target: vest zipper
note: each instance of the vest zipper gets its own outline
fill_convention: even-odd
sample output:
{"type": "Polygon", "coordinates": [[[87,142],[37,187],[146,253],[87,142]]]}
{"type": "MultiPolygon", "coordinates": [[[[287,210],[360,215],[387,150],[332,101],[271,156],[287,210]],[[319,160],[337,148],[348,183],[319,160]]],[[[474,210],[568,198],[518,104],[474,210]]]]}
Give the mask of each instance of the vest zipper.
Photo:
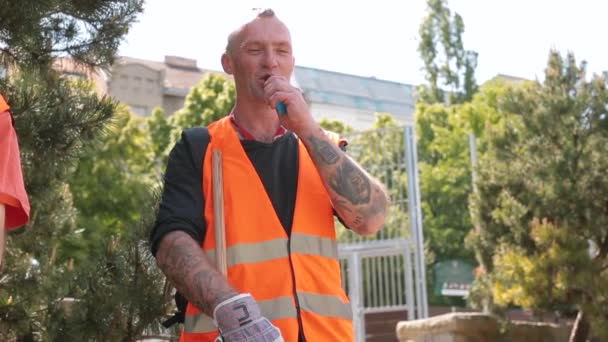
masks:
{"type": "Polygon", "coordinates": [[[299,300],[297,294],[296,284],[295,273],[292,260],[291,249],[291,233],[288,238],[288,248],[289,262],[291,270],[292,281],[293,287],[293,293],[296,305],[296,309],[299,331],[298,342],[306,342],[306,338],[304,334],[303,325],[301,316],[299,300]]]}

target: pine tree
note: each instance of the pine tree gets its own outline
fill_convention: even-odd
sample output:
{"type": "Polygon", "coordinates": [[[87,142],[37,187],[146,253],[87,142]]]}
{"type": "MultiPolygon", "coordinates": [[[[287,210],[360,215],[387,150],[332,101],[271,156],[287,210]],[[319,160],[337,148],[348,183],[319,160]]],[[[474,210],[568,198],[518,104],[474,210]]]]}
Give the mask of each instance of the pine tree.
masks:
{"type": "Polygon", "coordinates": [[[90,84],[65,77],[56,69],[58,58],[65,58],[84,70],[92,71],[92,67],[107,68],[112,64],[119,43],[142,8],[143,1],[100,0],[94,1],[27,0],[23,1],[1,0],[0,9],[0,65],[9,71],[7,78],[0,80],[0,92],[4,94],[11,106],[20,145],[26,186],[32,207],[30,224],[11,233],[8,241],[7,260],[0,282],[0,340],[83,340],[83,335],[73,336],[66,331],[64,323],[72,317],[65,298],[74,298],[86,302],[79,289],[83,287],[85,275],[91,279],[98,266],[94,257],[89,260],[87,244],[80,236],[83,229],[79,221],[79,213],[74,204],[74,194],[69,182],[75,168],[77,159],[85,147],[97,139],[113,116],[117,106],[116,102],[106,97],[100,97],[90,84]]]}

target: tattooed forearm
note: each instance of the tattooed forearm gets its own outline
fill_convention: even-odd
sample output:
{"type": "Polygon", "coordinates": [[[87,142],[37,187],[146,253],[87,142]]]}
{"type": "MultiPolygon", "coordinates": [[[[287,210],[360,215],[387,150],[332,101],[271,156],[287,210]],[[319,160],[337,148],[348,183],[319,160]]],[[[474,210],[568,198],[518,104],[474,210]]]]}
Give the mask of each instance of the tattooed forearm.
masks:
{"type": "Polygon", "coordinates": [[[331,188],[354,205],[365,204],[369,203],[370,199],[371,186],[369,178],[349,160],[345,159],[342,163],[339,164],[336,171],[330,176],[330,184],[331,188]]]}
{"type": "Polygon", "coordinates": [[[333,164],[337,162],[340,156],[337,152],[335,147],[330,143],[324,140],[318,138],[313,135],[309,137],[310,142],[313,146],[313,150],[315,154],[319,156],[326,164],[333,164]]]}
{"type": "Polygon", "coordinates": [[[192,303],[211,317],[215,305],[237,293],[230,285],[226,278],[214,268],[207,257],[198,245],[187,233],[176,231],[166,235],[160,243],[157,255],[157,263],[160,268],[176,288],[192,303]]]}
{"type": "Polygon", "coordinates": [[[304,142],[330,195],[334,208],[344,223],[354,230],[361,234],[371,234],[380,229],[384,222],[388,205],[388,199],[385,190],[381,184],[364,172],[357,163],[350,158],[325,136],[324,132],[320,130],[309,135],[305,135],[304,142]]]}

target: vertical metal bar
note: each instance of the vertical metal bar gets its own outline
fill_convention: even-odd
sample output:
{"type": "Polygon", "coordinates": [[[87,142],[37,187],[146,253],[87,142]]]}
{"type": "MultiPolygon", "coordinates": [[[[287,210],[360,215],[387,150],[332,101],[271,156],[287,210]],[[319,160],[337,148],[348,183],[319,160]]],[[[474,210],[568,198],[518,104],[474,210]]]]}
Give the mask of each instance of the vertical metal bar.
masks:
{"type": "Polygon", "coordinates": [[[391,294],[390,289],[390,280],[391,270],[389,266],[389,260],[390,256],[384,256],[382,259],[383,269],[383,273],[384,291],[385,289],[384,296],[384,301],[383,306],[387,307],[390,306],[391,302],[390,298],[391,294]]]}
{"type": "Polygon", "coordinates": [[[360,255],[356,252],[349,255],[348,263],[349,265],[349,281],[351,285],[349,294],[353,315],[353,322],[355,334],[355,342],[365,342],[365,325],[361,301],[361,287],[360,285],[362,281],[361,270],[360,255]]]}
{"type": "Polygon", "coordinates": [[[411,142],[410,147],[412,158],[412,165],[414,180],[413,179],[415,193],[416,211],[416,223],[418,243],[418,252],[419,256],[418,259],[420,272],[421,272],[419,281],[420,283],[420,288],[422,292],[421,296],[422,300],[419,304],[422,308],[422,318],[428,318],[428,302],[426,282],[426,268],[424,256],[424,238],[421,207],[421,199],[418,178],[418,158],[417,151],[414,128],[412,127],[407,127],[411,130],[410,137],[411,142]]]}
{"type": "Polygon", "coordinates": [[[381,288],[380,284],[379,273],[379,269],[380,267],[378,262],[378,258],[374,256],[373,259],[374,273],[373,271],[374,277],[374,285],[375,291],[374,289],[375,298],[374,307],[378,307],[380,303],[380,288],[381,288]]]}
{"type": "Polygon", "coordinates": [[[470,153],[471,165],[471,172],[473,189],[474,193],[476,190],[476,186],[477,174],[476,170],[477,162],[477,151],[476,138],[474,133],[470,133],[469,136],[470,153]]]}
{"type": "Polygon", "coordinates": [[[395,259],[399,256],[393,255],[394,256],[390,256],[389,263],[390,274],[391,288],[391,306],[395,306],[400,305],[400,303],[397,298],[398,286],[397,288],[398,264],[395,259]]]}
{"type": "Polygon", "coordinates": [[[382,256],[376,256],[375,259],[377,260],[378,266],[378,294],[379,292],[378,301],[378,307],[379,307],[383,306],[384,298],[383,275],[384,275],[383,258],[382,256]]]}
{"type": "Polygon", "coordinates": [[[410,241],[406,245],[404,257],[405,268],[406,270],[405,274],[406,296],[406,300],[408,315],[408,320],[415,320],[417,316],[415,311],[414,287],[412,274],[413,270],[411,256],[410,241]]]}
{"type": "Polygon", "coordinates": [[[370,258],[366,258],[364,259],[363,259],[365,267],[364,271],[365,276],[366,290],[366,298],[365,307],[372,307],[372,296],[373,286],[371,280],[371,273],[372,275],[371,267],[371,263],[370,258]]]}
{"type": "Polygon", "coordinates": [[[422,318],[421,304],[422,300],[421,294],[420,283],[419,279],[421,274],[418,251],[420,248],[418,236],[418,231],[416,225],[417,222],[416,217],[417,212],[416,209],[415,190],[414,179],[415,177],[412,164],[413,164],[413,160],[411,148],[411,131],[407,125],[404,130],[405,151],[407,180],[408,202],[408,218],[412,240],[414,243],[414,279],[417,313],[417,317],[422,318]]]}
{"type": "MultiPolygon", "coordinates": [[[[385,148],[386,143],[385,139],[379,139],[380,143],[378,145],[379,150],[379,155],[382,155],[382,164],[377,172],[380,173],[377,177],[385,178],[386,172],[389,168],[390,156],[390,149],[385,148]]],[[[381,238],[385,240],[391,238],[390,234],[390,230],[382,229],[381,238]]],[[[388,135],[387,134],[386,129],[384,132],[384,136],[388,135]]],[[[382,182],[385,183],[387,182],[382,182]]]]}
{"type": "Polygon", "coordinates": [[[399,299],[399,303],[402,305],[407,306],[406,293],[406,277],[408,272],[411,271],[410,265],[407,265],[406,261],[405,254],[403,254],[399,256],[399,260],[401,261],[402,268],[401,266],[400,271],[403,273],[400,273],[398,278],[399,292],[398,291],[399,299]]]}
{"type": "MultiPolygon", "coordinates": [[[[405,212],[406,196],[405,192],[399,181],[399,201],[398,205],[399,205],[400,212],[405,212]]],[[[403,171],[404,173],[404,167],[406,166],[404,162],[404,158],[405,152],[402,154],[398,154],[399,158],[399,171],[397,177],[400,181],[401,177],[403,171]]],[[[402,229],[401,231],[404,237],[407,231],[406,223],[403,219],[400,223],[402,229]]],[[[405,134],[403,134],[403,145],[399,146],[405,151],[405,134]]],[[[410,240],[412,237],[410,233],[410,240]]]]}

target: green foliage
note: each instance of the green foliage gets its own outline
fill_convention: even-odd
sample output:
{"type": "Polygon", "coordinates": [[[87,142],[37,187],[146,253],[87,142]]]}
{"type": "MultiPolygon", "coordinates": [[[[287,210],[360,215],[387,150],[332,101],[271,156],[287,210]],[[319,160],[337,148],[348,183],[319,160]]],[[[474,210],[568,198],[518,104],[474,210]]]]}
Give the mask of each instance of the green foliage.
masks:
{"type": "Polygon", "coordinates": [[[209,73],[196,85],[192,88],[185,101],[184,108],[176,112],[171,118],[171,122],[172,126],[181,129],[199,126],[206,126],[230,113],[234,105],[236,93],[233,81],[226,79],[224,75],[209,73]]]}
{"type": "Polygon", "coordinates": [[[335,132],[343,129],[345,133],[341,135],[348,141],[347,154],[359,163],[365,170],[385,184],[393,201],[389,211],[389,218],[383,229],[373,236],[361,237],[350,231],[343,228],[340,223],[338,233],[342,242],[367,241],[380,239],[405,237],[407,233],[407,208],[402,195],[406,190],[407,179],[403,168],[404,152],[403,130],[389,113],[378,113],[375,122],[369,131],[354,132],[347,126],[335,122],[322,121],[322,126],[335,132]]]}
{"type": "MultiPolygon", "coordinates": [[[[110,340],[135,341],[148,334],[162,332],[160,322],[169,309],[169,297],[165,290],[165,279],[158,269],[145,241],[154,219],[156,197],[151,193],[139,204],[141,220],[133,224],[120,234],[109,234],[103,237],[96,238],[98,245],[95,252],[74,269],[69,282],[65,285],[67,298],[50,308],[53,318],[47,325],[46,339],[53,339],[59,336],[64,340],[79,341],[87,340],[100,341],[110,340]]],[[[88,249],[93,252],[94,247],[88,249]]]]}
{"type": "Polygon", "coordinates": [[[459,103],[470,101],[477,89],[474,73],[477,66],[477,53],[473,51],[464,49],[462,38],[464,31],[464,23],[460,15],[456,13],[453,16],[447,5],[447,0],[427,0],[427,14],[419,27],[420,41],[418,50],[423,61],[428,84],[419,88],[419,100],[428,103],[442,103],[446,101],[444,92],[448,91],[450,95],[449,103],[459,103]]]}
{"type": "Polygon", "coordinates": [[[515,304],[539,309],[568,311],[575,308],[587,314],[591,321],[595,334],[604,338],[608,337],[608,310],[607,276],[608,234],[608,213],[606,209],[606,195],[608,191],[606,148],[608,144],[608,92],[605,79],[597,75],[587,81],[584,62],[578,66],[572,53],[565,58],[551,50],[543,84],[533,83],[521,88],[509,90],[500,105],[502,120],[488,128],[488,152],[480,159],[479,170],[478,191],[472,198],[471,206],[474,222],[479,229],[470,236],[470,243],[475,247],[481,263],[487,272],[486,279],[491,285],[487,298],[499,305],[515,304]],[[589,243],[596,247],[589,257],[589,243]]]}
{"type": "MultiPolygon", "coordinates": [[[[100,156],[85,156],[82,166],[77,160],[90,151],[116,110],[117,103],[106,97],[99,97],[88,82],[72,81],[62,76],[53,67],[57,57],[71,57],[77,64],[107,68],[113,59],[121,39],[142,8],[142,1],[48,1],[0,1],[0,63],[9,68],[9,77],[0,81],[0,90],[11,105],[20,146],[25,182],[31,205],[31,219],[28,225],[12,232],[9,237],[6,263],[0,282],[0,340],[85,340],[106,339],[100,334],[88,334],[85,329],[77,335],[68,334],[64,323],[72,317],[62,308],[63,298],[75,298],[86,303],[87,283],[104,282],[111,285],[95,303],[90,303],[90,309],[102,310],[101,300],[109,303],[108,296],[113,295],[118,299],[120,291],[126,291],[120,277],[156,277],[132,258],[120,266],[120,273],[112,279],[101,272],[108,265],[104,255],[119,258],[135,249],[135,236],[140,216],[121,215],[120,222],[111,218],[108,196],[104,202],[100,186],[89,188],[77,173],[84,170],[102,178],[107,167],[100,156]],[[111,253],[103,252],[110,241],[123,241],[111,253]],[[94,209],[97,204],[104,208],[99,214],[94,209]],[[80,192],[80,187],[87,187],[88,192],[80,192]],[[121,233],[116,227],[124,223],[121,233]]],[[[142,324],[150,325],[147,312],[152,311],[147,305],[156,305],[147,287],[138,285],[142,296],[121,301],[131,314],[129,318],[142,324]],[[142,305],[141,297],[151,304],[142,305]]],[[[128,324],[130,332],[118,329],[112,330],[127,340],[134,340],[138,327],[128,324]]],[[[88,320],[89,326],[96,326],[97,322],[88,320]]],[[[158,285],[150,280],[151,287],[158,285]]],[[[103,314],[112,317],[107,311],[103,314]]]]}
{"type": "Polygon", "coordinates": [[[351,127],[339,120],[323,118],[319,121],[319,125],[324,129],[341,135],[342,136],[343,136],[349,133],[353,132],[353,128],[351,127]]]}
{"type": "Polygon", "coordinates": [[[126,35],[130,25],[143,10],[143,0],[96,0],[92,1],[62,0],[26,0],[22,1],[0,0],[0,44],[2,52],[0,62],[45,69],[58,57],[70,57],[76,61],[91,66],[99,66],[106,67],[112,64],[122,37],[126,35]]]}
{"type": "MultiPolygon", "coordinates": [[[[473,190],[470,151],[470,133],[474,133],[478,155],[482,156],[487,152],[486,127],[492,125],[501,125],[503,120],[499,104],[505,101],[507,94],[516,86],[497,79],[484,85],[469,103],[451,105],[418,103],[416,110],[417,146],[419,155],[420,187],[422,195],[423,225],[425,232],[427,266],[436,262],[454,259],[460,259],[473,263],[474,257],[472,250],[464,247],[465,238],[473,227],[469,212],[468,199],[473,190]]],[[[430,297],[431,303],[446,304],[446,297],[430,297]]],[[[462,300],[452,304],[463,305],[462,300]]],[[[432,277],[428,283],[432,285],[432,277]]]]}
{"type": "Polygon", "coordinates": [[[172,135],[173,127],[170,122],[163,109],[159,108],[155,108],[147,120],[148,131],[151,141],[152,148],[154,155],[154,159],[158,161],[161,165],[157,165],[157,171],[161,172],[161,168],[165,165],[167,161],[166,159],[170,151],[173,146],[172,141],[172,135]]]}
{"type": "Polygon", "coordinates": [[[121,106],[112,121],[107,127],[106,133],[94,144],[89,145],[84,151],[70,180],[71,188],[74,194],[74,202],[80,213],[79,224],[83,229],[83,235],[86,241],[96,244],[98,240],[104,236],[121,233],[130,229],[137,224],[140,218],[141,206],[149,196],[149,190],[157,184],[157,180],[153,172],[153,152],[148,133],[144,125],[144,119],[129,113],[125,107],[121,106]]]}

